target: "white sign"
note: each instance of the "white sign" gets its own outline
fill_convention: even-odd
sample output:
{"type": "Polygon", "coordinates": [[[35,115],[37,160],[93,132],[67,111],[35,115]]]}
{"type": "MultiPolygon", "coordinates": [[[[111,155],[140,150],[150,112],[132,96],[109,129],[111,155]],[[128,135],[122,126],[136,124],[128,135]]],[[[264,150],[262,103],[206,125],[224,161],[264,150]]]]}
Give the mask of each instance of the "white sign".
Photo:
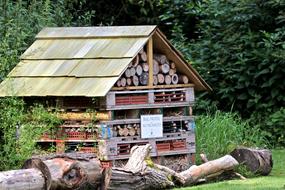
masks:
{"type": "Polygon", "coordinates": [[[163,137],[163,116],[160,114],[156,114],[158,115],[141,115],[141,138],[154,138],[163,137]]]}

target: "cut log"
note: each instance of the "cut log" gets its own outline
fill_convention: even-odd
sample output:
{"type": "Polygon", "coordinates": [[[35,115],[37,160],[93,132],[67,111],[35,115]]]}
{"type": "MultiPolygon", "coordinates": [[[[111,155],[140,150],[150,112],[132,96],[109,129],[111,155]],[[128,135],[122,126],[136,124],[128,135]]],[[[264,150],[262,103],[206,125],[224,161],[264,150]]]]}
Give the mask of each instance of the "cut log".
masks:
{"type": "Polygon", "coordinates": [[[33,190],[43,190],[47,189],[45,180],[44,176],[41,172],[41,171],[37,169],[31,168],[32,169],[16,170],[15,170],[0,172],[0,189],[3,190],[28,190],[26,189],[33,190]]]}
{"type": "Polygon", "coordinates": [[[121,80],[118,80],[116,83],[117,88],[118,87],[121,87],[121,80]]]}
{"type": "Polygon", "coordinates": [[[130,74],[131,76],[135,76],[136,75],[136,71],[135,67],[131,67],[133,68],[130,68],[130,74]]]}
{"type": "Polygon", "coordinates": [[[153,60],[153,74],[156,75],[159,73],[159,64],[154,58],[153,60]]]}
{"type": "Polygon", "coordinates": [[[142,74],[143,70],[141,65],[140,64],[136,66],[136,74],[139,76],[142,74]]]}
{"type": "Polygon", "coordinates": [[[178,84],[178,75],[177,74],[173,74],[171,77],[172,84],[178,84]]]}
{"type": "Polygon", "coordinates": [[[147,55],[145,51],[143,51],[139,54],[140,56],[141,63],[142,62],[146,62],[147,60],[147,55]]]}
{"type": "Polygon", "coordinates": [[[168,64],[169,66],[169,62],[166,56],[162,54],[155,54],[153,55],[154,59],[155,59],[161,64],[168,64]]]}
{"type": "Polygon", "coordinates": [[[169,75],[174,76],[172,75],[176,74],[176,69],[170,69],[169,71],[169,75]]]}
{"type": "Polygon", "coordinates": [[[256,174],[267,175],[271,172],[273,165],[272,155],[271,151],[264,149],[257,149],[241,147],[239,148],[237,148],[230,153],[240,164],[244,164],[247,168],[247,169],[256,174]]]}
{"type": "Polygon", "coordinates": [[[118,134],[121,136],[128,136],[129,132],[128,127],[127,129],[127,125],[123,126],[125,127],[118,127],[118,134]]]}
{"type": "Polygon", "coordinates": [[[138,55],[136,56],[135,57],[132,62],[132,66],[135,67],[139,64],[139,56],[138,55]]]}
{"type": "Polygon", "coordinates": [[[139,79],[136,75],[132,77],[132,82],[134,86],[138,86],[139,84],[139,79]]]}
{"type": "Polygon", "coordinates": [[[170,75],[166,75],[164,76],[165,80],[165,84],[167,85],[170,85],[172,82],[172,77],[170,75]]]}
{"type": "Polygon", "coordinates": [[[142,68],[144,72],[148,72],[149,70],[149,65],[146,63],[142,63],[142,68]]]}
{"type": "Polygon", "coordinates": [[[139,76],[139,80],[141,85],[147,85],[148,83],[148,73],[147,72],[143,72],[141,76],[139,76]]]}
{"type": "Polygon", "coordinates": [[[159,170],[149,167],[145,161],[148,156],[151,149],[151,145],[146,145],[144,146],[134,146],[131,150],[131,156],[129,160],[126,165],[122,168],[116,168],[114,167],[106,170],[105,177],[105,181],[103,189],[114,190],[123,190],[128,189],[133,190],[156,189],[162,189],[172,187],[174,187],[174,184],[167,175],[159,170]]]}
{"type": "Polygon", "coordinates": [[[126,78],[122,77],[121,80],[121,86],[124,87],[126,86],[126,78]]]}
{"type": "Polygon", "coordinates": [[[189,80],[187,76],[185,75],[178,75],[178,79],[179,83],[184,84],[188,84],[189,82],[189,80]]]}
{"type": "Polygon", "coordinates": [[[127,78],[131,77],[131,72],[129,67],[127,70],[126,68],[125,75],[127,78]]]}
{"type": "Polygon", "coordinates": [[[50,155],[46,157],[36,158],[29,159],[25,162],[23,168],[36,168],[43,172],[47,182],[51,184],[48,189],[75,189],[79,188],[82,189],[91,188],[95,188],[99,187],[102,177],[102,173],[100,161],[93,154],[79,153],[70,153],[72,154],[50,155]],[[48,171],[48,175],[46,175],[48,171]]]}
{"type": "Polygon", "coordinates": [[[174,62],[170,62],[170,68],[176,70],[176,64],[174,62]]]}
{"type": "Polygon", "coordinates": [[[132,84],[132,79],[131,78],[127,78],[126,80],[127,86],[131,86],[132,84]]]}
{"type": "Polygon", "coordinates": [[[212,175],[218,173],[222,173],[225,171],[233,170],[236,165],[237,167],[238,163],[232,156],[228,155],[225,156],[218,159],[207,162],[198,166],[195,166],[195,165],[189,168],[189,169],[179,173],[180,175],[184,177],[185,181],[185,185],[195,184],[198,180],[207,176],[212,175]]]}
{"type": "Polygon", "coordinates": [[[158,83],[158,80],[157,75],[153,75],[153,84],[155,87],[158,83]]]}
{"type": "Polygon", "coordinates": [[[158,80],[158,84],[164,84],[164,75],[159,73],[157,76],[158,80]]]}
{"type": "Polygon", "coordinates": [[[160,70],[159,71],[164,74],[168,74],[170,69],[170,68],[168,64],[163,64],[161,65],[160,66],[160,70]]]}
{"type": "Polygon", "coordinates": [[[131,136],[135,136],[136,133],[135,126],[130,126],[132,125],[128,126],[129,134],[131,136]]]}

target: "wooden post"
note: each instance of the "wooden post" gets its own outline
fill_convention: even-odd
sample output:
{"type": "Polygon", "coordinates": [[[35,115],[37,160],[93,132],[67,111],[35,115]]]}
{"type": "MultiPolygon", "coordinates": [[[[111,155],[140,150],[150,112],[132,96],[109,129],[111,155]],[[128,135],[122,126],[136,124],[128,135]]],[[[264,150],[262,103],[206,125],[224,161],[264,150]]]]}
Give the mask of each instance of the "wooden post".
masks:
{"type": "Polygon", "coordinates": [[[147,62],[149,66],[149,75],[148,86],[153,86],[153,41],[152,37],[151,37],[148,42],[147,45],[147,62]]]}

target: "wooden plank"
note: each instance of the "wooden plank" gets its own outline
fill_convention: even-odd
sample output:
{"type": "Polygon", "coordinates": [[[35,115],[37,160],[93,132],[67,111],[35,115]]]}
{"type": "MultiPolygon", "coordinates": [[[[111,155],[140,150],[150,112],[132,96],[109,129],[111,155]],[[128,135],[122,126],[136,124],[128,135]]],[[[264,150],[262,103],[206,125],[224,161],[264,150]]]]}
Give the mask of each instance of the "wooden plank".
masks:
{"type": "MultiPolygon", "coordinates": [[[[189,88],[175,88],[173,89],[158,89],[144,90],[128,91],[111,91],[112,93],[119,94],[131,94],[144,93],[148,93],[153,92],[151,93],[158,92],[172,92],[181,91],[185,91],[189,88]]],[[[192,88],[193,90],[193,87],[192,88]]]]}
{"type": "Polygon", "coordinates": [[[153,34],[154,47],[153,48],[161,53],[166,55],[170,60],[176,63],[177,71],[186,74],[191,81],[192,82],[196,84],[195,89],[200,90],[207,90],[212,91],[211,87],[206,83],[198,73],[192,66],[188,65],[187,61],[183,58],[182,54],[173,47],[171,45],[169,41],[163,35],[158,29],[157,32],[153,34]]]}
{"type": "MultiPolygon", "coordinates": [[[[136,123],[140,123],[140,119],[125,119],[123,120],[117,120],[107,121],[103,121],[100,123],[110,125],[127,124],[136,123]]],[[[194,116],[174,116],[170,117],[165,117],[163,118],[163,122],[178,121],[182,121],[189,120],[193,121],[194,120],[194,116]]]]}
{"type": "Polygon", "coordinates": [[[149,74],[148,87],[152,87],[153,85],[153,41],[152,37],[148,40],[147,47],[147,62],[149,66],[149,72],[148,70],[149,74]]]}
{"type": "Polygon", "coordinates": [[[192,106],[194,105],[194,102],[168,102],[166,103],[160,103],[150,104],[130,105],[111,106],[107,106],[106,110],[118,110],[135,109],[152,108],[164,108],[175,107],[192,106]]]}
{"type": "Polygon", "coordinates": [[[114,87],[110,90],[116,91],[117,89],[118,91],[121,90],[134,90],[151,89],[158,89],[167,88],[165,89],[170,88],[179,88],[194,87],[194,84],[190,84],[192,83],[188,84],[183,84],[169,85],[165,85],[149,86],[135,86],[119,87],[114,87]]]}

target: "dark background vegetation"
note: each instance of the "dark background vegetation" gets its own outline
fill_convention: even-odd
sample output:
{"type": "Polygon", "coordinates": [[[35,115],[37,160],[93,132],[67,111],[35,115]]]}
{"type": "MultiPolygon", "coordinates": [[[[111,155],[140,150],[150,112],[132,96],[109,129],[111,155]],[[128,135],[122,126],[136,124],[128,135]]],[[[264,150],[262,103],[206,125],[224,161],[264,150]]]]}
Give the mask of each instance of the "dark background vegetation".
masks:
{"type": "MultiPolygon", "coordinates": [[[[0,13],[0,81],[4,79],[12,68],[18,63],[19,57],[28,46],[34,41],[34,36],[45,26],[90,26],[113,25],[142,25],[148,24],[157,25],[194,66],[202,76],[213,89],[212,93],[199,93],[196,109],[196,114],[209,113],[214,119],[216,110],[227,112],[235,112],[234,117],[241,117],[243,122],[247,122],[248,130],[257,131],[268,140],[270,145],[276,147],[285,146],[285,61],[285,0],[148,0],[58,0],[1,0],[0,13]]],[[[1,125],[2,137],[1,142],[5,141],[4,133],[22,119],[16,113],[18,109],[11,109],[11,113],[7,109],[1,110],[0,121],[6,121],[1,125]],[[10,123],[6,122],[8,117],[16,115],[16,120],[12,119],[10,123]],[[4,110],[10,114],[3,114],[4,110]]],[[[11,107],[23,106],[18,102],[10,102],[11,107]]],[[[1,106],[6,106],[7,102],[2,101],[1,106]]],[[[0,144],[0,149],[4,151],[4,146],[0,144]]]]}

